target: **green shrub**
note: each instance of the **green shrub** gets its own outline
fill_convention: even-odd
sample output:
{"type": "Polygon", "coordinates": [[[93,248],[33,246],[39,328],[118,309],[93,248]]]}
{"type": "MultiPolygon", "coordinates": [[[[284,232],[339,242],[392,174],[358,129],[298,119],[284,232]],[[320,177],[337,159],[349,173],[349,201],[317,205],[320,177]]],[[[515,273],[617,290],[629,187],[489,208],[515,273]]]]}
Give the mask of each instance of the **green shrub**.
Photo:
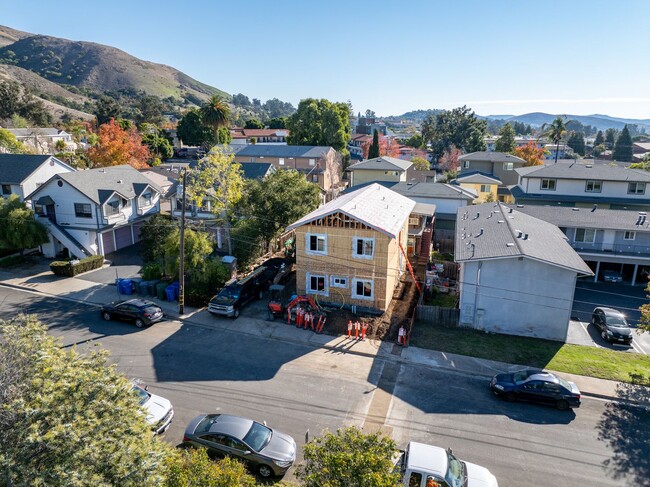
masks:
{"type": "Polygon", "coordinates": [[[162,270],[160,265],[154,262],[150,262],[143,265],[141,272],[142,277],[144,281],[148,281],[160,279],[162,276],[162,270]]]}
{"type": "Polygon", "coordinates": [[[1,259],[0,260],[0,268],[4,268],[13,266],[25,262],[25,260],[24,256],[18,255],[14,256],[12,256],[1,259]]]}
{"type": "Polygon", "coordinates": [[[66,261],[55,261],[49,264],[51,271],[56,275],[66,277],[73,277],[84,272],[100,268],[103,264],[104,260],[104,255],[97,255],[95,256],[91,256],[80,260],[66,261]]]}

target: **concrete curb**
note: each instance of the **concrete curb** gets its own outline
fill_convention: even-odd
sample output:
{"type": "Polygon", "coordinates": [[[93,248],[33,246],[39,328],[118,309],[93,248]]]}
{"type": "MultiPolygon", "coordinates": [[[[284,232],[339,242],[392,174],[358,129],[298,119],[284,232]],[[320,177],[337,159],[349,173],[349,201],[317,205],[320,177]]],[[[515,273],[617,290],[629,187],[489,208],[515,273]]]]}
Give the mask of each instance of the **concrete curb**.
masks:
{"type": "MultiPolygon", "coordinates": [[[[464,360],[474,363],[475,367],[465,369],[422,356],[421,351],[425,354],[432,351],[415,347],[401,348],[399,355],[391,352],[396,344],[369,339],[367,343],[378,344],[375,350],[371,352],[331,345],[328,343],[339,338],[341,344],[355,344],[355,340],[350,341],[343,336],[310,333],[307,340],[294,338],[285,333],[277,333],[273,327],[268,335],[261,329],[256,333],[238,327],[237,333],[252,336],[257,336],[293,344],[306,346],[315,349],[323,349],[341,354],[348,354],[383,360],[387,362],[412,365],[439,369],[458,374],[489,380],[494,374],[508,370],[519,370],[523,366],[505,363],[500,367],[501,363],[469,357],[462,356],[464,360]],[[414,357],[408,357],[414,353],[406,352],[407,356],[401,356],[408,350],[417,351],[414,357]]],[[[176,320],[182,320],[183,324],[223,331],[232,331],[234,323],[223,326],[217,323],[211,324],[203,323],[190,319],[196,314],[206,309],[200,308],[186,314],[180,315],[176,312],[170,312],[163,310],[166,317],[176,320]]],[[[80,299],[65,297],[28,287],[4,282],[0,282],[0,287],[11,288],[75,303],[101,308],[102,304],[80,299]]],[[[650,408],[650,403],[627,400],[614,396],[581,390],[583,396],[636,406],[650,408]]],[[[447,360],[448,354],[438,352],[447,360]]],[[[591,380],[603,380],[595,378],[584,377],[591,380]]],[[[452,358],[449,362],[454,363],[452,358]]]]}

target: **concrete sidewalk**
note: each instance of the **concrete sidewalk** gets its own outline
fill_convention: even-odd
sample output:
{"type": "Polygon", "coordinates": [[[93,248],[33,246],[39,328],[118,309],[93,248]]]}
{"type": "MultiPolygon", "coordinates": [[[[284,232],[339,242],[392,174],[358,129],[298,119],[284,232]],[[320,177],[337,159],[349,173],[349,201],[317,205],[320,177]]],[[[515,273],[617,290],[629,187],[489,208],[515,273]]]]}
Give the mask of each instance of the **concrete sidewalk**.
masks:
{"type": "MultiPolygon", "coordinates": [[[[246,317],[235,320],[214,317],[204,309],[185,307],[184,315],[179,315],[177,302],[162,301],[147,297],[159,305],[170,318],[181,320],[187,324],[309,345],[315,348],[323,348],[335,353],[346,354],[350,353],[372,357],[388,361],[443,369],[487,379],[498,373],[523,369],[523,365],[516,365],[413,347],[404,348],[393,343],[373,340],[350,340],[343,336],[323,335],[289,326],[282,320],[271,321],[246,317]]],[[[0,284],[99,307],[103,304],[128,297],[118,294],[115,284],[99,283],[85,279],[83,275],[72,278],[55,277],[49,270],[41,270],[31,275],[0,270],[0,284]]],[[[583,395],[650,406],[650,394],[646,387],[583,376],[560,373],[566,379],[575,382],[583,395]]]]}

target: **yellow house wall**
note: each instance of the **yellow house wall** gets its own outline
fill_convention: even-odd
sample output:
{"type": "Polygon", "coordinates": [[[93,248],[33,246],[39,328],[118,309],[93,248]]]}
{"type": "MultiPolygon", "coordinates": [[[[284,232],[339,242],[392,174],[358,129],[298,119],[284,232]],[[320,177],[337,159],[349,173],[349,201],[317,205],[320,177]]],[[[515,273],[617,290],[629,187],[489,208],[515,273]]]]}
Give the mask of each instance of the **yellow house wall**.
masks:
{"type": "MultiPolygon", "coordinates": [[[[326,276],[327,295],[314,294],[324,301],[375,308],[384,311],[390,303],[392,295],[400,275],[400,267],[405,269],[404,259],[401,257],[397,241],[375,230],[369,229],[364,230],[348,228],[338,228],[317,226],[309,224],[296,228],[296,278],[298,294],[313,294],[307,292],[307,274],[316,274],[326,276]],[[374,255],[372,259],[353,257],[353,237],[375,238],[374,255]],[[315,255],[307,252],[306,234],[327,234],[327,255],[315,255]],[[372,299],[360,299],[352,297],[353,278],[370,279],[374,282],[372,299]],[[331,276],[347,277],[348,283],[346,288],[331,287],[331,276]]],[[[406,221],[402,232],[402,244],[405,249],[408,230],[408,221],[406,221]]]]}
{"type": "Polygon", "coordinates": [[[494,184],[490,184],[491,191],[487,192],[482,192],[480,191],[482,184],[468,183],[462,183],[459,185],[463,188],[472,190],[476,192],[478,197],[472,201],[476,204],[487,202],[490,194],[492,197],[492,201],[497,201],[498,189],[498,185],[494,184]]]}

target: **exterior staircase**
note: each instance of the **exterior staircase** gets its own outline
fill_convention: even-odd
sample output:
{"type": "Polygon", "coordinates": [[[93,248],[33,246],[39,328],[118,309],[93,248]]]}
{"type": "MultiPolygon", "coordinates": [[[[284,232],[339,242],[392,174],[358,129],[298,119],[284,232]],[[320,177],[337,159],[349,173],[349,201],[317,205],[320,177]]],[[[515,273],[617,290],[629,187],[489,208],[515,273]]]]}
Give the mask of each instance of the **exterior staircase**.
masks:
{"type": "Polygon", "coordinates": [[[87,249],[66,230],[46,217],[40,217],[39,221],[45,225],[50,233],[66,247],[69,251],[72,254],[79,259],[94,255],[92,252],[87,249]]]}
{"type": "Polygon", "coordinates": [[[432,240],[433,236],[433,227],[428,225],[423,231],[421,238],[420,246],[417,260],[418,264],[424,264],[428,263],[430,255],[431,245],[432,240]]]}

